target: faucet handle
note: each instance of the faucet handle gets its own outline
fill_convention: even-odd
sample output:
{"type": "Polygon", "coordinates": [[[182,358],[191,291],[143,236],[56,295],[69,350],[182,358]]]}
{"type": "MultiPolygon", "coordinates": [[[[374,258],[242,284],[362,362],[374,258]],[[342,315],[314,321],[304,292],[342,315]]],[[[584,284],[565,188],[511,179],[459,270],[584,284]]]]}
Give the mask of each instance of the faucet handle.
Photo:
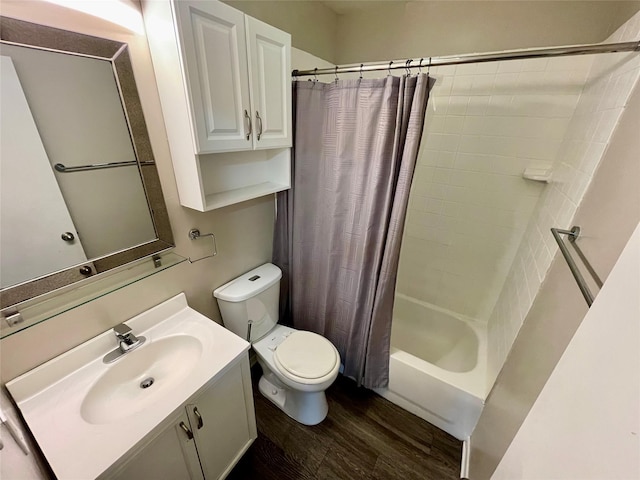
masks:
{"type": "Polygon", "coordinates": [[[131,328],[125,324],[124,323],[120,323],[113,328],[114,333],[116,337],[121,338],[125,337],[131,333],[131,328]]]}

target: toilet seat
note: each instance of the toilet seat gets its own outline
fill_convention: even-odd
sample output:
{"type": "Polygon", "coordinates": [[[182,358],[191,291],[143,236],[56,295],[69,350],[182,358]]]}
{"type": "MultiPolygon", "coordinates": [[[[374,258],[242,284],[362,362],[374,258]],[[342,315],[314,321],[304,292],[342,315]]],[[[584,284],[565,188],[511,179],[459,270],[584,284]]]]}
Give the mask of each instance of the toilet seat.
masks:
{"type": "Polygon", "coordinates": [[[295,331],[290,335],[278,346],[273,355],[274,363],[281,374],[294,381],[305,384],[321,383],[336,372],[339,367],[339,354],[331,342],[325,338],[312,332],[302,331],[295,331]]]}

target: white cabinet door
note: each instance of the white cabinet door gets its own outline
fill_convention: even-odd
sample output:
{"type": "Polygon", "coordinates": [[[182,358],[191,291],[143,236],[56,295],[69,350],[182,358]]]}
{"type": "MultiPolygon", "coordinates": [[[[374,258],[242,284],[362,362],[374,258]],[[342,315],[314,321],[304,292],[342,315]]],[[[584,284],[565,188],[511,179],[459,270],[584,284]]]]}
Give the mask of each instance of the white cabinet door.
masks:
{"type": "Polygon", "coordinates": [[[245,15],[247,30],[247,48],[250,62],[249,66],[252,97],[254,137],[254,148],[259,149],[288,147],[292,146],[291,123],[291,61],[290,57],[291,45],[291,39],[290,35],[267,24],[245,15]]]}
{"type": "Polygon", "coordinates": [[[245,22],[243,13],[220,2],[209,2],[181,0],[173,2],[184,65],[184,74],[190,101],[195,151],[199,154],[252,149],[249,85],[247,63],[245,22]]]}
{"type": "Polygon", "coordinates": [[[162,479],[181,480],[204,480],[196,449],[194,440],[185,429],[191,432],[188,418],[184,412],[165,430],[160,433],[138,453],[131,458],[113,475],[109,475],[105,477],[120,480],[162,479]]]}
{"type": "Polygon", "coordinates": [[[207,480],[219,479],[225,477],[257,436],[250,376],[247,357],[231,369],[219,380],[199,396],[193,404],[187,405],[187,412],[194,435],[202,469],[207,480]]]}

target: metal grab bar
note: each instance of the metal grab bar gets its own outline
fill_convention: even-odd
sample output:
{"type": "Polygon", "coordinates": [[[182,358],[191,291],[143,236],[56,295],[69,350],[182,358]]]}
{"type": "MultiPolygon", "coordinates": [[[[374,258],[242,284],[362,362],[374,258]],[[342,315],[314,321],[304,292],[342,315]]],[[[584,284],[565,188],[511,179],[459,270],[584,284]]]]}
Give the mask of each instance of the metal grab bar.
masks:
{"type": "Polygon", "coordinates": [[[63,164],[57,162],[54,166],[55,170],[62,173],[68,173],[72,172],[93,170],[111,168],[126,166],[143,165],[153,165],[156,163],[152,161],[143,161],[139,162],[135,160],[130,161],[114,162],[94,164],[77,166],[71,167],[67,167],[63,164]]]}
{"type": "MultiPolygon", "coordinates": [[[[565,244],[562,240],[561,235],[568,235],[570,243],[574,243],[579,236],[580,232],[580,227],[574,225],[571,230],[567,230],[555,228],[551,228],[551,231],[559,247],[561,252],[565,259],[573,276],[589,307],[593,304],[594,297],[571,255],[565,244]]],[[[590,265],[585,260],[585,264],[590,272],[594,272],[590,265]]],[[[585,258],[580,251],[581,257],[584,262],[585,258]]],[[[573,246],[577,249],[577,245],[573,246]]]]}

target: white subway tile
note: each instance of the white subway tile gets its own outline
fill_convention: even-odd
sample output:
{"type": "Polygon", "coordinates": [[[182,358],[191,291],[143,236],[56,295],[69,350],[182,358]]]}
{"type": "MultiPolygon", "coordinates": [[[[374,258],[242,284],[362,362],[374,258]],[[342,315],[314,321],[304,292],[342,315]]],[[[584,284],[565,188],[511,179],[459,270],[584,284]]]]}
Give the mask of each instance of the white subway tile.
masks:
{"type": "Polygon", "coordinates": [[[518,73],[497,73],[494,78],[494,86],[493,90],[495,94],[496,93],[505,91],[512,91],[517,90],[518,86],[518,82],[520,74],[518,73]]]}
{"type": "Polygon", "coordinates": [[[607,144],[595,142],[591,142],[585,145],[586,152],[582,155],[581,162],[579,165],[579,169],[586,174],[590,176],[593,174],[601,159],[604,154],[605,149],[607,144]]]}
{"type": "Polygon", "coordinates": [[[445,119],[445,132],[453,134],[459,134],[463,131],[463,127],[465,119],[465,116],[460,116],[448,115],[445,119]]]}
{"type": "Polygon", "coordinates": [[[488,115],[509,115],[513,114],[514,110],[511,104],[513,96],[506,94],[500,94],[495,92],[490,98],[489,105],[487,106],[486,113],[488,115]]]}
{"type": "Polygon", "coordinates": [[[453,80],[453,85],[451,91],[451,95],[469,95],[472,91],[473,79],[473,75],[464,75],[460,76],[456,75],[453,80]]]}
{"type": "Polygon", "coordinates": [[[544,58],[540,58],[536,59],[529,59],[523,63],[521,72],[535,72],[544,71],[547,69],[548,59],[544,58]]]}
{"type": "Polygon", "coordinates": [[[517,73],[521,72],[527,60],[508,60],[506,61],[502,61],[498,62],[498,73],[517,73]]]}
{"type": "Polygon", "coordinates": [[[621,114],[622,110],[621,108],[611,109],[602,111],[594,134],[592,138],[592,142],[604,143],[608,142],[621,114]]]}
{"type": "Polygon", "coordinates": [[[466,115],[471,116],[481,116],[485,115],[491,97],[488,95],[475,95],[470,97],[467,106],[466,115]]]}
{"type": "Polygon", "coordinates": [[[475,75],[472,79],[471,95],[488,95],[492,93],[494,86],[495,75],[491,74],[487,75],[475,75]]]}
{"type": "Polygon", "coordinates": [[[449,115],[465,115],[466,113],[467,106],[469,102],[469,96],[453,95],[449,97],[447,113],[449,115]]]}
{"type": "Polygon", "coordinates": [[[450,184],[452,170],[448,168],[442,168],[436,167],[433,178],[433,182],[446,185],[450,184]]]}
{"type": "Polygon", "coordinates": [[[460,213],[461,209],[465,206],[462,204],[454,201],[442,200],[442,215],[452,217],[457,217],[460,213]]]}

